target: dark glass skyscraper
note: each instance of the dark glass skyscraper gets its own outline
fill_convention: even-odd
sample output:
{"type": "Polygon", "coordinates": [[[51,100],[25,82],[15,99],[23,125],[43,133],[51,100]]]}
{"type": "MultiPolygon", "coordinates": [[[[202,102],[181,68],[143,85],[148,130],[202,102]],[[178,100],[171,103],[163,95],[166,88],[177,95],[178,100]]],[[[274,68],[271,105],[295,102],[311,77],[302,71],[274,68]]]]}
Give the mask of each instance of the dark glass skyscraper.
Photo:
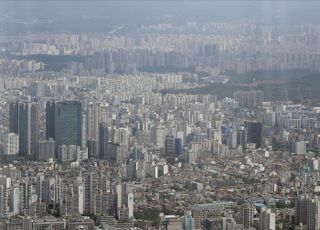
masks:
{"type": "Polygon", "coordinates": [[[18,134],[18,101],[14,102],[11,102],[9,105],[9,130],[10,132],[18,134]]]}
{"type": "Polygon", "coordinates": [[[52,137],[56,142],[56,146],[67,145],[72,145],[81,146],[81,102],[77,101],[62,101],[60,102],[48,102],[46,110],[46,116],[47,138],[52,137]]]}
{"type": "Polygon", "coordinates": [[[103,159],[107,159],[108,157],[108,151],[109,133],[109,129],[106,123],[99,123],[99,141],[100,157],[103,159]]]}
{"type": "Polygon", "coordinates": [[[245,124],[247,131],[247,142],[250,143],[254,143],[256,146],[256,148],[261,148],[262,146],[262,123],[260,122],[246,122],[245,124]]]}
{"type": "Polygon", "coordinates": [[[175,155],[179,156],[182,155],[182,139],[180,138],[176,138],[174,139],[175,143],[175,155]]]}
{"type": "Polygon", "coordinates": [[[50,102],[46,102],[46,137],[48,141],[51,138],[55,139],[55,101],[48,101],[50,102]]]}
{"type": "Polygon", "coordinates": [[[175,152],[175,141],[174,136],[170,135],[166,135],[165,138],[165,146],[166,156],[172,156],[170,157],[174,156],[175,152]]]}

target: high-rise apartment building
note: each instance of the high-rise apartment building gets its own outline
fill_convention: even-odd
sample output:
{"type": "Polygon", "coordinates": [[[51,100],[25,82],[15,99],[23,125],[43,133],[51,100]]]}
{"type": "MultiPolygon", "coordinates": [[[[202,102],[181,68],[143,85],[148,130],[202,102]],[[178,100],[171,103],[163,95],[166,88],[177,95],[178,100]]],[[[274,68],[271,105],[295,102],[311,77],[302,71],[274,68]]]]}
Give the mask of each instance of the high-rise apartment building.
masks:
{"type": "Polygon", "coordinates": [[[151,128],[151,142],[158,148],[164,148],[165,146],[165,128],[162,126],[156,126],[151,128]]]}
{"type": "Polygon", "coordinates": [[[106,123],[100,123],[99,126],[99,144],[100,154],[100,158],[104,159],[108,159],[110,156],[108,155],[108,151],[109,133],[109,129],[106,123]]]}
{"type": "Polygon", "coordinates": [[[262,208],[259,220],[259,230],[274,230],[276,229],[275,224],[275,213],[272,212],[271,209],[267,208],[262,208]]]}
{"type": "Polygon", "coordinates": [[[90,154],[94,157],[97,157],[99,152],[99,113],[100,107],[99,103],[94,103],[92,102],[88,104],[86,113],[87,113],[86,117],[87,121],[86,127],[87,133],[87,140],[93,145],[91,149],[92,149],[92,154],[90,154]]]}
{"type": "Polygon", "coordinates": [[[240,218],[241,222],[244,226],[244,228],[248,228],[252,226],[253,224],[253,220],[255,209],[254,205],[251,203],[246,203],[248,204],[243,204],[241,207],[240,214],[240,218]]]}
{"type": "Polygon", "coordinates": [[[239,106],[243,107],[254,108],[261,107],[264,99],[264,96],[263,91],[258,91],[252,90],[250,91],[236,91],[234,94],[234,98],[239,104],[239,106]]]}
{"type": "Polygon", "coordinates": [[[84,213],[88,215],[93,213],[94,205],[94,199],[95,195],[94,194],[96,191],[98,187],[98,176],[96,172],[92,171],[93,172],[88,172],[84,173],[83,177],[84,185],[84,213]]]}
{"type": "Polygon", "coordinates": [[[7,155],[14,155],[18,153],[19,151],[19,136],[17,134],[13,133],[6,133],[4,137],[4,154],[7,155]]]}
{"type": "Polygon", "coordinates": [[[247,131],[244,126],[241,126],[237,131],[237,145],[239,145],[243,148],[241,149],[246,149],[247,143],[247,131]]]}
{"type": "Polygon", "coordinates": [[[49,138],[49,140],[45,140],[39,141],[37,147],[38,147],[37,151],[36,160],[41,161],[47,161],[51,158],[54,158],[55,152],[55,140],[54,142],[52,138],[49,138]]]}
{"type": "Polygon", "coordinates": [[[33,102],[25,102],[17,101],[10,104],[10,131],[18,134],[19,138],[19,153],[32,158],[36,155],[38,137],[39,129],[38,124],[39,126],[38,115],[38,105],[33,102]]]}

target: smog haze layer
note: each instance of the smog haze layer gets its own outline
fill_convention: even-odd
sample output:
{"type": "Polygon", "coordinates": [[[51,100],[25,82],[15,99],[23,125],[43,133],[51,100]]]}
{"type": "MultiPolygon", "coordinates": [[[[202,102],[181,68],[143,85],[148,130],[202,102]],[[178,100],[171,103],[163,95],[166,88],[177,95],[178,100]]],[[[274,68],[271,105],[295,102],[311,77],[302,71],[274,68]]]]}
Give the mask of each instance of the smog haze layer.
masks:
{"type": "Polygon", "coordinates": [[[154,23],[184,23],[192,21],[197,22],[229,22],[245,20],[253,21],[264,24],[312,24],[317,23],[320,19],[320,2],[312,1],[225,1],[133,1],[0,1],[0,35],[9,35],[41,32],[52,33],[103,33],[108,32],[118,25],[123,25],[127,28],[137,27],[144,23],[146,25],[154,23]]]}

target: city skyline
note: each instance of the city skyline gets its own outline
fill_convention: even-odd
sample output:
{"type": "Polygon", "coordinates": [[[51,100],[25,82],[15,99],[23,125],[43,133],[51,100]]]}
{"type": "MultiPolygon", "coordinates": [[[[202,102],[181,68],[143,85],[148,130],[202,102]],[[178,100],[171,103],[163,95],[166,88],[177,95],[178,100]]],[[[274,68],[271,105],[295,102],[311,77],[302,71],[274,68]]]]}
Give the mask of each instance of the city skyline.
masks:
{"type": "Polygon", "coordinates": [[[320,49],[320,2],[314,1],[60,1],[0,1],[0,229],[21,229],[92,230],[96,229],[201,230],[320,230],[320,49]]]}

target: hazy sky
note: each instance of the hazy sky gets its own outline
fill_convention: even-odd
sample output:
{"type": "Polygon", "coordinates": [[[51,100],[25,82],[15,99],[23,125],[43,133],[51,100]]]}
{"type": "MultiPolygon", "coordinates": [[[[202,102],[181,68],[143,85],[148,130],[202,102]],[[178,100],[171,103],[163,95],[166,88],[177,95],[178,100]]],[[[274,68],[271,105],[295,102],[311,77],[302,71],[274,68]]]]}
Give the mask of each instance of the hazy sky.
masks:
{"type": "Polygon", "coordinates": [[[248,19],[258,21],[264,23],[288,23],[301,24],[310,23],[315,24],[320,22],[320,1],[261,1],[257,0],[247,1],[167,1],[67,1],[60,0],[54,1],[6,1],[0,1],[0,34],[27,32],[107,32],[114,26],[119,24],[132,25],[155,23],[162,22],[185,23],[191,21],[201,22],[216,21],[232,21],[248,19]]]}

